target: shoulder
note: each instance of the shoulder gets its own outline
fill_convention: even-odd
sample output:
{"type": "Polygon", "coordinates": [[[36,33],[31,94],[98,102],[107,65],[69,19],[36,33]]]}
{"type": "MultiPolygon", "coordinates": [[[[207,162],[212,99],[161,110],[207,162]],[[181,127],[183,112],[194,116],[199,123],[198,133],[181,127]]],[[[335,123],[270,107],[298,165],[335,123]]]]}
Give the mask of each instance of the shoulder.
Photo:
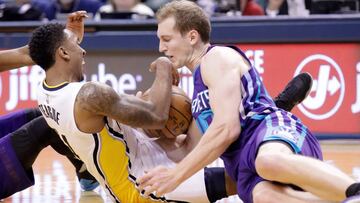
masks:
{"type": "Polygon", "coordinates": [[[205,67],[210,66],[218,66],[219,68],[228,67],[232,67],[239,63],[239,62],[243,61],[243,58],[241,54],[235,50],[229,47],[221,46],[214,46],[202,59],[201,64],[202,68],[204,65],[205,67]]]}
{"type": "Polygon", "coordinates": [[[107,105],[111,105],[109,104],[113,103],[119,99],[119,96],[115,90],[111,87],[103,83],[97,82],[86,82],[81,88],[76,98],[76,102],[85,108],[86,107],[90,107],[93,109],[102,109],[107,105]]]}
{"type": "Polygon", "coordinates": [[[81,92],[81,95],[85,96],[89,96],[100,95],[103,93],[104,93],[108,92],[112,90],[114,91],[111,87],[103,83],[97,82],[91,81],[93,82],[87,82],[83,84],[80,90],[79,95],[81,92]]]}
{"type": "Polygon", "coordinates": [[[249,63],[238,51],[234,49],[229,47],[218,46],[213,48],[202,58],[201,63],[201,72],[204,77],[208,77],[212,75],[216,78],[227,73],[241,76],[243,73],[248,71],[251,67],[249,63]]]}
{"type": "Polygon", "coordinates": [[[228,60],[233,59],[237,59],[242,58],[241,54],[239,52],[232,48],[224,46],[215,46],[206,54],[204,58],[206,58],[210,59],[215,57],[217,59],[226,59],[228,60]]]}

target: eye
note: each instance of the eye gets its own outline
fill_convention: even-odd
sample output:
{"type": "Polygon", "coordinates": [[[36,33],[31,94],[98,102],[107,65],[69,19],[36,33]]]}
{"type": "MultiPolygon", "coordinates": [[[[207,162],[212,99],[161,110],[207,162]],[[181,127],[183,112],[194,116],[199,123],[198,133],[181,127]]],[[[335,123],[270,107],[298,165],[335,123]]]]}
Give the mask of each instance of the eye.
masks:
{"type": "Polygon", "coordinates": [[[168,42],[172,39],[169,37],[163,37],[162,40],[164,42],[168,42]]]}

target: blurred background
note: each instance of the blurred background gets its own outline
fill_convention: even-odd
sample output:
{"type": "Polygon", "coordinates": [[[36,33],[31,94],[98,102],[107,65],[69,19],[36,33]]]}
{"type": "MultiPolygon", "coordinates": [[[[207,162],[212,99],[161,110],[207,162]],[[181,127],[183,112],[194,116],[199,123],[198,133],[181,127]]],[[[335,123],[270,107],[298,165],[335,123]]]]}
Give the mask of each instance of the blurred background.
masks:
{"type": "MultiPolygon", "coordinates": [[[[261,76],[271,96],[275,97],[294,76],[301,72],[309,72],[314,78],[313,87],[307,99],[292,111],[309,127],[320,140],[325,154],[325,158],[360,181],[360,15],[359,11],[360,0],[200,0],[196,1],[211,17],[212,28],[211,39],[212,44],[234,44],[244,51],[261,76]]],[[[64,21],[68,13],[78,10],[85,10],[91,15],[85,24],[85,36],[82,46],[87,51],[85,68],[87,81],[98,81],[107,83],[119,92],[133,94],[137,91],[147,89],[153,81],[153,75],[148,72],[148,64],[162,54],[158,53],[158,40],[156,36],[156,21],[152,18],[159,7],[171,0],[0,0],[0,49],[14,48],[27,44],[32,30],[41,24],[51,21],[64,21]]],[[[8,202],[71,202],[90,201],[88,197],[96,202],[107,202],[106,196],[101,189],[91,193],[81,192],[73,171],[67,161],[49,149],[45,149],[35,164],[36,186],[3,201],[8,202]]],[[[29,66],[0,74],[0,113],[5,114],[19,109],[36,106],[36,87],[44,79],[44,73],[39,66],[29,66]]],[[[192,97],[192,74],[184,67],[181,71],[182,78],[180,86],[192,97]]],[[[236,197],[222,202],[241,202],[236,197]]],[[[221,161],[217,161],[212,165],[222,165],[221,161]]]]}

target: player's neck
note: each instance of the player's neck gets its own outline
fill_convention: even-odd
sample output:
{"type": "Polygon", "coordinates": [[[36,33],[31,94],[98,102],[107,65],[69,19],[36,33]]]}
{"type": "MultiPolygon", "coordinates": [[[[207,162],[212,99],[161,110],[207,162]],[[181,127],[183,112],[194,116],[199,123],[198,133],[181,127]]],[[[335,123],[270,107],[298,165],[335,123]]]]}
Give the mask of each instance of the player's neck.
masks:
{"type": "Polygon", "coordinates": [[[195,47],[192,54],[191,55],[190,63],[186,66],[191,70],[191,72],[195,71],[195,70],[197,67],[201,62],[202,57],[207,53],[207,50],[210,45],[211,44],[208,43],[204,44],[198,45],[200,46],[196,48],[195,47]]]}
{"type": "Polygon", "coordinates": [[[55,86],[61,84],[65,82],[74,82],[72,79],[73,77],[65,72],[64,70],[60,71],[56,68],[54,67],[50,67],[46,72],[46,76],[45,80],[47,85],[51,86],[55,86]]]}

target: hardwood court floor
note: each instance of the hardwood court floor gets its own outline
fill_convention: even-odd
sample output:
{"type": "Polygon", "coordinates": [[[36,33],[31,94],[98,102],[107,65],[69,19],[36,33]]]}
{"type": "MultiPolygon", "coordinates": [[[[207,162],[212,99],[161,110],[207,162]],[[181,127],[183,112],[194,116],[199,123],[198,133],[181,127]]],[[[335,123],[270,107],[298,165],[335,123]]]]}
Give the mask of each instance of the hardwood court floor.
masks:
{"type": "MultiPolygon", "coordinates": [[[[5,203],[71,203],[75,202],[84,203],[97,203],[110,202],[109,198],[107,198],[105,192],[99,187],[93,192],[82,192],[76,179],[73,167],[69,163],[67,159],[57,154],[50,148],[45,148],[40,154],[34,165],[35,180],[36,184],[32,187],[16,194],[2,201],[5,203]]],[[[356,180],[360,181],[360,141],[328,141],[322,142],[322,146],[325,160],[329,160],[338,167],[351,175],[355,175],[356,180]]],[[[225,203],[241,202],[237,199],[233,198],[221,202],[225,203]]]]}

